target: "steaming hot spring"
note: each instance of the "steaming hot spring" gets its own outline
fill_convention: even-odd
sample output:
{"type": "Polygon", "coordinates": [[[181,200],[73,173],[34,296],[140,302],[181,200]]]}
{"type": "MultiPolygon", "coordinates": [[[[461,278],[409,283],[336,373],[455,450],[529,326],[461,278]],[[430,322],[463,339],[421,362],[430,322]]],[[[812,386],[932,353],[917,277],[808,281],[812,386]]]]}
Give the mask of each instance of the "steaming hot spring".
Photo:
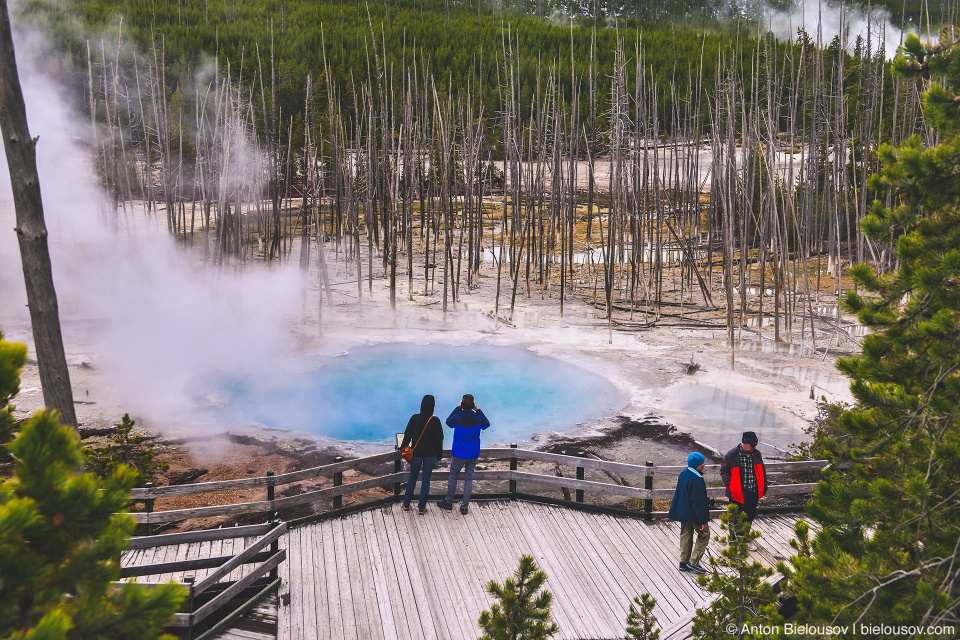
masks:
{"type": "Polygon", "coordinates": [[[318,357],[313,368],[263,377],[225,377],[213,382],[218,389],[217,401],[204,408],[207,417],[230,422],[256,423],[277,428],[302,431],[340,440],[373,443],[393,442],[396,433],[402,432],[410,415],[418,411],[423,394],[436,396],[436,414],[444,419],[466,393],[472,393],[494,427],[497,443],[526,442],[538,431],[569,431],[579,423],[612,415],[627,403],[626,394],[603,377],[578,366],[513,347],[421,345],[402,343],[356,348],[343,355],[318,357]]]}

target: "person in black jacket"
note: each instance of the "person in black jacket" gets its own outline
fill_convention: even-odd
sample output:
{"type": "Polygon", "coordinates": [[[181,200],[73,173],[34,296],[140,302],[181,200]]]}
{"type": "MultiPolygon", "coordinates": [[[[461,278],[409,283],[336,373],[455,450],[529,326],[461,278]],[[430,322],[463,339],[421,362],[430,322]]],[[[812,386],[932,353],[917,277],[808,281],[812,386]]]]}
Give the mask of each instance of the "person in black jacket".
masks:
{"type": "MultiPolygon", "coordinates": [[[[727,452],[721,466],[721,477],[725,485],[727,498],[747,516],[746,530],[749,530],[756,515],[759,499],[763,497],[766,487],[765,467],[761,454],[756,448],[758,438],[755,432],[747,431],[742,434],[741,444],[727,452]]],[[[755,550],[754,544],[750,550],[755,550]]]]}
{"type": "Polygon", "coordinates": [[[679,476],[675,493],[668,515],[670,519],[681,522],[679,570],[704,574],[708,572],[699,564],[709,542],[709,521],[710,517],[706,487],[702,474],[705,467],[705,456],[695,451],[687,457],[687,469],[683,470],[679,476]],[[695,534],[697,539],[695,549],[693,541],[695,534]]]}
{"type": "Polygon", "coordinates": [[[443,428],[439,418],[433,415],[436,399],[431,395],[426,395],[422,398],[420,413],[412,415],[405,430],[400,449],[412,444],[414,456],[411,465],[402,507],[406,511],[410,511],[410,503],[418,477],[422,469],[421,489],[419,495],[418,514],[425,514],[431,476],[435,463],[441,459],[443,451],[443,428]]]}

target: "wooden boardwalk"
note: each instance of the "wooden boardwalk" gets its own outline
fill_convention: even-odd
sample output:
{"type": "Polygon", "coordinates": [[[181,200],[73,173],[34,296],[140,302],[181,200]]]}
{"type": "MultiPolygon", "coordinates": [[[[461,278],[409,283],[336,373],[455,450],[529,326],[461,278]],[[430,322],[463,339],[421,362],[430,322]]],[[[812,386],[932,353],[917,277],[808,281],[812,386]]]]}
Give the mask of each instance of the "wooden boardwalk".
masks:
{"type": "MultiPolygon", "coordinates": [[[[685,470],[684,466],[643,466],[515,448],[493,447],[479,451],[484,461],[498,461],[499,467],[476,472],[475,479],[492,491],[485,499],[497,499],[508,485],[514,501],[476,502],[467,518],[432,506],[425,517],[402,511],[398,503],[383,507],[370,503],[365,511],[296,527],[260,525],[134,539],[123,557],[126,573],[146,582],[194,578],[194,605],[174,617],[173,625],[199,632],[217,620],[224,621],[203,635],[204,640],[233,625],[223,640],[253,639],[454,639],[478,637],[477,617],[492,603],[484,588],[490,578],[501,582],[515,571],[521,554],[531,554],[548,576],[547,588],[555,595],[553,610],[562,638],[622,638],[629,604],[634,596],[647,592],[659,600],[655,612],[667,640],[686,638],[694,609],[710,601],[691,574],[678,572],[679,524],[664,520],[647,521],[624,515],[580,511],[571,503],[552,504],[518,490],[520,485],[576,491],[580,503],[586,494],[644,501],[649,510],[654,500],[673,498],[673,488],[649,489],[608,482],[601,476],[673,477],[685,470]],[[235,619],[244,604],[234,598],[278,564],[280,583],[275,601],[264,600],[243,619],[235,619]],[[593,480],[559,477],[543,468],[575,467],[577,478],[591,470],[593,480]],[[202,593],[231,585],[211,600],[202,593]],[[548,463],[521,468],[519,462],[548,463]],[[282,550],[267,552],[273,542],[282,550]],[[195,569],[213,565],[222,569],[195,569]]],[[[132,514],[139,522],[156,525],[198,518],[271,512],[311,504],[322,510],[329,499],[338,510],[340,497],[377,487],[401,487],[409,474],[400,470],[342,485],[343,472],[400,465],[399,452],[394,451],[282,474],[194,484],[133,489],[132,497],[149,505],[145,512],[132,514]],[[172,497],[266,487],[267,500],[182,509],[155,509],[155,503],[172,497]],[[274,488],[321,477],[332,477],[333,486],[276,499],[274,488]]],[[[764,536],[752,556],[770,566],[793,555],[789,545],[795,516],[764,516],[755,525],[764,536]]],[[[821,461],[768,463],[767,470],[785,474],[786,483],[769,485],[768,495],[789,496],[810,494],[817,483],[791,482],[792,473],[818,471],[828,463],[821,461]]],[[[708,496],[722,497],[723,487],[708,487],[708,496]]],[[[278,587],[275,579],[257,596],[278,587]]]]}
{"type": "MultiPolygon", "coordinates": [[[[491,578],[501,582],[516,570],[521,554],[531,554],[548,577],[546,588],[554,594],[553,615],[561,630],[555,638],[589,640],[622,638],[631,598],[647,591],[657,599],[655,614],[667,640],[688,637],[690,616],[710,595],[698,586],[694,575],[678,572],[679,524],[668,520],[649,521],[523,501],[475,502],[466,517],[431,506],[424,517],[397,504],[292,528],[278,540],[288,559],[278,567],[282,583],[276,598],[268,598],[219,637],[225,640],[356,640],[465,640],[480,637],[477,618],[492,602],[484,587],[491,578]]],[[[261,538],[251,537],[173,545],[124,552],[124,567],[234,555],[261,538]]],[[[770,566],[793,555],[789,544],[796,515],[759,516],[754,528],[763,534],[752,557],[770,566]]],[[[207,577],[213,568],[143,577],[151,582],[207,577]]],[[[229,581],[243,577],[251,565],[243,565],[228,576],[229,581]]],[[[720,522],[714,518],[711,529],[716,535],[720,522]]],[[[708,555],[718,546],[711,541],[708,555]]]]}
{"type": "MultiPolygon", "coordinates": [[[[556,638],[590,640],[623,638],[628,605],[633,597],[646,591],[658,599],[655,614],[665,629],[688,617],[709,595],[697,585],[694,575],[678,572],[679,524],[664,520],[651,522],[521,501],[475,503],[466,517],[431,506],[426,515],[402,511],[399,504],[294,528],[279,543],[288,550],[288,560],[280,566],[281,584],[277,617],[279,640],[320,639],[416,640],[420,639],[461,640],[480,636],[477,618],[492,603],[484,588],[490,578],[501,582],[515,570],[521,554],[531,554],[548,577],[546,586],[554,595],[553,614],[561,630],[556,638]]],[[[760,516],[754,526],[763,534],[753,557],[768,565],[791,556],[789,541],[795,516],[760,516]]]]}

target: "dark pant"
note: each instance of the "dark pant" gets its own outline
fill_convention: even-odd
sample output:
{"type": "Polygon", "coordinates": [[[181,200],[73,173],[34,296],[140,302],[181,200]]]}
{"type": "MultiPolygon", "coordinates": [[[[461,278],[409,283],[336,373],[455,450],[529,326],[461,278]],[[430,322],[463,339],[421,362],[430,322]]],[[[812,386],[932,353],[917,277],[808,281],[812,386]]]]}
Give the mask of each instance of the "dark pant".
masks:
{"type": "Polygon", "coordinates": [[[742,504],[731,501],[732,503],[737,505],[741,512],[745,514],[747,519],[745,527],[747,531],[750,529],[753,521],[756,517],[759,497],[757,493],[744,493],[744,501],[742,504]]]}
{"type": "Polygon", "coordinates": [[[464,507],[468,507],[472,490],[474,474],[478,459],[464,459],[453,456],[451,462],[450,473],[448,477],[448,483],[447,494],[445,498],[447,502],[452,503],[455,495],[460,471],[464,468],[464,485],[463,498],[461,504],[464,507]]]}
{"type": "Polygon", "coordinates": [[[703,531],[699,531],[700,524],[690,523],[681,523],[680,550],[680,563],[687,563],[699,566],[702,558],[707,548],[710,536],[709,529],[709,525],[706,525],[703,531]],[[693,545],[696,538],[696,546],[693,545]]]}
{"type": "Polygon", "coordinates": [[[416,482],[422,468],[421,490],[420,490],[418,506],[420,510],[424,509],[427,502],[429,491],[430,481],[433,469],[436,462],[436,457],[422,458],[418,457],[414,457],[411,463],[410,472],[403,501],[405,505],[409,505],[414,492],[416,482]]]}

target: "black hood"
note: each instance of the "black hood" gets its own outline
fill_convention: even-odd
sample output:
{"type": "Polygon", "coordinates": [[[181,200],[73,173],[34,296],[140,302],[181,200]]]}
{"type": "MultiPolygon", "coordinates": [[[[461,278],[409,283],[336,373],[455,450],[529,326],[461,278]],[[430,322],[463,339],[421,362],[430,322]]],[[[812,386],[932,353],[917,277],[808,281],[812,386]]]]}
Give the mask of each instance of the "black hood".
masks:
{"type": "Polygon", "coordinates": [[[426,416],[432,416],[435,408],[435,399],[433,395],[424,395],[421,402],[421,407],[420,414],[426,416]]]}

